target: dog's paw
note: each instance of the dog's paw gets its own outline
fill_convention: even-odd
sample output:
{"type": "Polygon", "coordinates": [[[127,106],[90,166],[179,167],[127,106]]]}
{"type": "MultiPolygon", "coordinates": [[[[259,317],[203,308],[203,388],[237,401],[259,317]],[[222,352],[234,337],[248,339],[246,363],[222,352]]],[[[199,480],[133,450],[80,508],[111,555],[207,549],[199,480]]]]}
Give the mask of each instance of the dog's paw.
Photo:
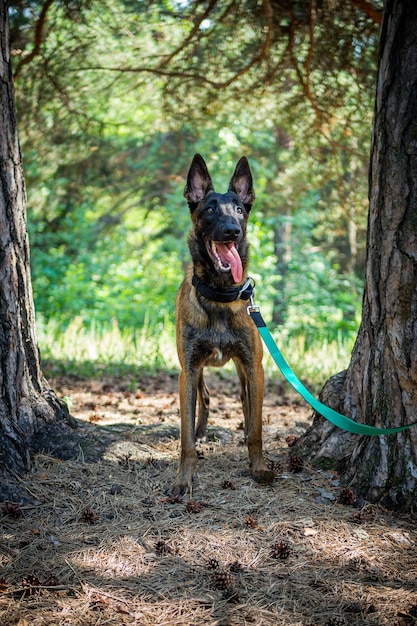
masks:
{"type": "Polygon", "coordinates": [[[165,494],[169,496],[174,498],[176,497],[180,498],[188,493],[191,495],[192,493],[192,480],[193,482],[192,476],[188,481],[186,478],[177,476],[177,477],[173,485],[169,486],[165,491],[165,494]]]}
{"type": "Polygon", "coordinates": [[[182,498],[189,490],[189,488],[187,484],[174,484],[166,489],[164,493],[169,497],[172,498],[182,498]]]}
{"type": "Polygon", "coordinates": [[[252,472],[252,476],[255,481],[260,484],[269,484],[273,482],[276,475],[274,471],[265,469],[266,470],[260,470],[252,472]]]}

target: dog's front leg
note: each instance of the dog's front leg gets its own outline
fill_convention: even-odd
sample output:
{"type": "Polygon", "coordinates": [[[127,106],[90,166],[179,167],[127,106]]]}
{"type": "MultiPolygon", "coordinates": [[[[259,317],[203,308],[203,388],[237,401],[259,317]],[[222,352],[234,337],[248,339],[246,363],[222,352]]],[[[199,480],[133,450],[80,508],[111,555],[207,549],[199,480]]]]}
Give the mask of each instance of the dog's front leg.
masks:
{"type": "Polygon", "coordinates": [[[262,447],[262,411],[264,387],[264,371],[259,358],[257,362],[248,363],[236,361],[237,370],[241,385],[241,398],[245,421],[245,436],[248,449],[249,458],[252,477],[259,483],[271,483],[275,476],[274,472],[268,469],[264,459],[262,447]]]}
{"type": "Polygon", "coordinates": [[[197,457],[195,446],[195,419],[198,381],[200,373],[193,373],[182,369],[179,376],[179,390],[181,425],[181,452],[180,463],[172,490],[172,495],[181,495],[192,489],[192,477],[195,469],[197,457]]]}
{"type": "Polygon", "coordinates": [[[248,393],[247,403],[249,412],[247,423],[248,428],[247,437],[247,444],[252,476],[258,483],[270,483],[274,480],[275,476],[274,472],[268,469],[264,459],[262,447],[262,406],[263,402],[264,376],[262,365],[255,376],[249,376],[247,380],[247,395],[248,393]]]}

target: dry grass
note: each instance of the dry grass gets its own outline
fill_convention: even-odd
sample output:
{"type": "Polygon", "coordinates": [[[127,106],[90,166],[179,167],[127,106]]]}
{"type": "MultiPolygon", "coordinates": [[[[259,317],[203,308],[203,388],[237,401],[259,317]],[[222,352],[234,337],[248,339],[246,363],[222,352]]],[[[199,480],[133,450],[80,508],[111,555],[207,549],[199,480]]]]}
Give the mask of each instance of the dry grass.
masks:
{"type": "Polygon", "coordinates": [[[246,473],[247,457],[240,428],[241,416],[234,382],[212,376],[211,385],[217,388],[211,421],[209,441],[200,447],[201,456],[192,497],[173,502],[163,492],[172,483],[178,460],[178,420],[174,379],[167,376],[139,381],[114,380],[90,382],[67,379],[52,382],[72,403],[72,413],[83,421],[85,434],[77,460],[60,461],[47,454],[38,455],[36,472],[23,481],[34,502],[16,508],[3,506],[0,593],[0,622],[2,626],[30,624],[72,626],[105,625],[279,625],[414,625],[417,608],[415,529],[412,520],[363,503],[359,508],[338,502],[342,491],[336,476],[304,467],[296,474],[287,469],[291,451],[286,442],[287,435],[299,436],[309,422],[309,410],[279,393],[272,384],[265,398],[265,446],[268,457],[278,472],[273,486],[257,486],[246,473]],[[97,435],[103,440],[103,449],[98,445],[97,435]]]}

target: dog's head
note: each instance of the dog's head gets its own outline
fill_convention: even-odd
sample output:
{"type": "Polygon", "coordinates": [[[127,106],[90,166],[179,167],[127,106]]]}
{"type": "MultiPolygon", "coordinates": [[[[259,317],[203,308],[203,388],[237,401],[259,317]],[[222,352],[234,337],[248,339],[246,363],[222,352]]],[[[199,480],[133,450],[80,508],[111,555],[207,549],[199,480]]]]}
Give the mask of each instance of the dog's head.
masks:
{"type": "Polygon", "coordinates": [[[189,206],[194,227],[193,236],[198,246],[199,261],[203,257],[220,274],[232,276],[234,283],[241,283],[247,259],[246,225],[255,196],[250,168],[246,157],[242,157],[238,162],[233,175],[230,181],[228,191],[224,194],[216,193],[204,159],[197,153],[193,159],[188,174],[184,194],[189,206]]]}

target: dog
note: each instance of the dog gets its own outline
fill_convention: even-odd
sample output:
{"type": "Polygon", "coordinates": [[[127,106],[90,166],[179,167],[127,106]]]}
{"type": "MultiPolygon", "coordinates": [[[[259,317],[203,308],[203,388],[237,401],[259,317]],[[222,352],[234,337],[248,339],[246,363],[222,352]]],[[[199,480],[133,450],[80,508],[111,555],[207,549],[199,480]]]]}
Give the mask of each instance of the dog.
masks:
{"type": "Polygon", "coordinates": [[[179,376],[179,391],[181,422],[181,457],[175,481],[170,493],[180,495],[192,490],[192,480],[197,458],[195,446],[197,439],[205,438],[209,407],[209,393],[202,373],[205,366],[222,366],[232,358],[234,362],[241,386],[241,400],[244,414],[245,432],[252,476],[258,483],[271,483],[275,475],[266,465],[262,450],[262,410],[264,387],[264,372],[262,364],[263,348],[257,328],[247,312],[248,301],[253,293],[252,280],[247,278],[248,246],[246,237],[247,221],[255,198],[252,176],[247,158],[243,157],[238,161],[227,192],[223,194],[215,192],[207,166],[201,155],[195,154],[188,173],[184,194],[189,206],[192,223],[188,241],[192,262],[178,292],[176,304],[176,341],[181,370],[179,376]],[[198,419],[196,425],[196,409],[198,404],[198,419]]]}

